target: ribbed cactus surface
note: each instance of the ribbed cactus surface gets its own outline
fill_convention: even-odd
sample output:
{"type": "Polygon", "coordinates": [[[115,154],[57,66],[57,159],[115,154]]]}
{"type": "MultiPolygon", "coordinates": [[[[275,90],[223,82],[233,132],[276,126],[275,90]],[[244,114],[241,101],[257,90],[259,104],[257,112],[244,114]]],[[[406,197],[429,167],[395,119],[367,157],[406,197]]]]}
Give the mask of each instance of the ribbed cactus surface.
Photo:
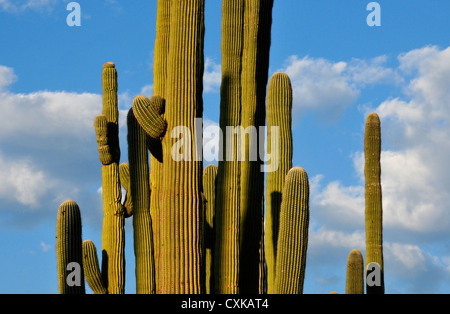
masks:
{"type": "Polygon", "coordinates": [[[58,284],[59,294],[84,294],[85,290],[83,264],[82,251],[82,229],[80,209],[77,203],[71,200],[69,200],[64,202],[59,206],[57,214],[56,235],[56,248],[57,264],[58,284]],[[73,270],[69,266],[70,263],[78,263],[80,273],[73,275],[78,275],[80,280],[80,285],[67,284],[67,278],[73,270]]]}
{"type": "Polygon", "coordinates": [[[379,116],[375,113],[370,113],[366,119],[364,143],[364,148],[365,164],[364,168],[365,180],[365,217],[366,239],[366,266],[373,262],[378,263],[381,269],[381,278],[379,278],[382,286],[366,287],[368,293],[384,293],[383,256],[383,220],[381,178],[381,165],[380,161],[381,155],[381,129],[379,116]]]}
{"type": "Polygon", "coordinates": [[[100,269],[99,264],[96,247],[94,243],[90,240],[85,240],[82,244],[83,259],[84,271],[86,277],[86,281],[91,289],[96,294],[107,294],[108,292],[103,282],[100,269]]]}
{"type": "Polygon", "coordinates": [[[174,160],[172,153],[172,149],[180,139],[170,136],[176,127],[182,126],[191,131],[191,134],[184,134],[184,149],[193,154],[196,150],[196,144],[194,136],[195,124],[195,119],[203,116],[202,86],[203,71],[204,0],[195,0],[189,1],[173,0],[171,4],[169,47],[167,66],[166,95],[166,105],[164,117],[167,122],[167,135],[162,140],[163,156],[162,183],[160,205],[160,239],[158,293],[204,293],[204,285],[202,281],[203,258],[202,245],[202,216],[203,208],[201,195],[203,166],[201,161],[174,160]],[[191,135],[190,141],[185,140],[191,135]]]}
{"type": "Polygon", "coordinates": [[[266,185],[266,197],[265,232],[264,236],[265,242],[265,258],[267,270],[267,293],[273,293],[275,277],[275,263],[277,251],[277,242],[279,226],[279,218],[284,184],[287,173],[292,167],[293,145],[291,125],[292,116],[292,88],[290,79],[288,75],[284,73],[276,73],[270,78],[267,97],[267,126],[268,130],[267,147],[267,151],[271,154],[272,160],[270,161],[272,166],[276,166],[276,170],[267,172],[266,185]]]}
{"type": "Polygon", "coordinates": [[[215,207],[216,185],[216,181],[218,169],[217,165],[208,165],[203,172],[203,187],[205,215],[204,239],[205,251],[205,292],[208,294],[214,293],[214,259],[215,231],[214,225],[215,207]]]}
{"type": "Polygon", "coordinates": [[[130,192],[133,202],[133,220],[134,242],[134,248],[136,263],[135,274],[136,272],[136,292],[139,294],[151,294],[156,292],[155,283],[155,269],[153,251],[153,242],[152,219],[150,211],[150,190],[148,156],[146,137],[147,135],[144,130],[139,124],[134,114],[135,104],[141,101],[143,96],[138,96],[134,99],[133,108],[129,110],[127,118],[128,136],[127,134],[130,178],[130,192]]]}
{"type": "Polygon", "coordinates": [[[349,254],[347,261],[346,284],[346,294],[364,294],[364,263],[362,254],[359,250],[353,249],[349,254]]]}
{"type": "MultiPolygon", "coordinates": [[[[103,114],[96,117],[95,122],[95,129],[99,129],[98,124],[102,125],[102,131],[106,121],[108,150],[111,155],[109,164],[103,161],[108,158],[102,158],[99,146],[100,159],[102,163],[101,169],[102,173],[103,220],[102,241],[102,272],[103,282],[109,294],[120,294],[124,293],[125,285],[125,234],[124,225],[125,209],[121,202],[122,196],[119,174],[119,168],[120,152],[118,132],[118,122],[119,116],[117,94],[117,73],[114,62],[106,62],[104,66],[102,74],[103,96],[103,114]]],[[[99,142],[99,134],[97,130],[97,141],[99,142]]]]}
{"type": "Polygon", "coordinates": [[[300,167],[293,167],[286,176],[281,207],[279,233],[277,245],[276,271],[274,294],[302,294],[304,281],[308,240],[309,218],[309,185],[308,176],[305,170],[300,167]]]}

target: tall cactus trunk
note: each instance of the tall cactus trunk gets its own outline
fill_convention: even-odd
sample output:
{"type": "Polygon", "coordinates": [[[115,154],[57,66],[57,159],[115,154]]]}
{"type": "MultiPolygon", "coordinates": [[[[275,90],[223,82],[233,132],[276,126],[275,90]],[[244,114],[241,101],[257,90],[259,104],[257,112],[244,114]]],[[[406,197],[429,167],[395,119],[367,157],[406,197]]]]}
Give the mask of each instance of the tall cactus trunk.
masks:
{"type": "Polygon", "coordinates": [[[366,239],[366,267],[371,263],[377,263],[380,268],[379,286],[371,286],[366,284],[366,289],[368,294],[384,294],[383,254],[382,217],[382,201],[381,178],[381,166],[380,162],[381,152],[381,134],[380,119],[376,113],[370,113],[366,120],[365,136],[364,141],[365,163],[364,174],[365,172],[365,217],[366,239]]]}
{"type": "Polygon", "coordinates": [[[284,73],[275,73],[272,77],[269,83],[267,101],[267,123],[268,131],[267,150],[272,155],[271,165],[277,168],[267,173],[266,186],[265,239],[265,257],[267,268],[267,293],[273,293],[274,289],[275,273],[275,265],[277,250],[277,244],[279,225],[279,218],[284,184],[287,173],[292,167],[293,145],[291,125],[292,105],[293,98],[290,78],[284,73]],[[272,142],[277,144],[272,148],[272,142]]]}
{"type": "Polygon", "coordinates": [[[103,281],[107,289],[110,294],[123,294],[125,287],[125,234],[124,225],[125,209],[121,202],[122,195],[119,174],[119,167],[120,153],[118,131],[118,120],[119,116],[117,96],[117,73],[114,63],[109,62],[104,64],[102,76],[103,86],[103,114],[96,117],[96,129],[99,135],[106,122],[107,146],[106,152],[99,146],[100,159],[102,162],[102,184],[103,210],[104,216],[103,220],[102,243],[102,271],[103,281]],[[105,162],[106,158],[101,154],[110,156],[110,162],[105,162]]]}
{"type": "MultiPolygon", "coordinates": [[[[133,202],[133,220],[134,242],[134,248],[136,263],[136,292],[139,294],[151,294],[155,293],[155,274],[153,248],[153,240],[152,219],[150,211],[150,200],[149,173],[147,143],[146,139],[147,135],[138,123],[134,115],[133,108],[129,110],[127,118],[128,134],[128,139],[130,182],[130,191],[133,202]]],[[[146,96],[139,96],[135,98],[134,103],[140,100],[146,96]]]]}
{"type": "Polygon", "coordinates": [[[241,293],[259,293],[259,268],[254,266],[259,264],[259,251],[262,239],[262,228],[264,184],[264,174],[262,170],[263,158],[260,153],[264,150],[265,135],[260,128],[265,126],[266,111],[265,104],[268,75],[269,53],[271,38],[272,10],[273,0],[246,0],[244,16],[244,47],[242,75],[242,107],[241,124],[244,130],[249,130],[248,139],[245,132],[241,138],[241,143],[244,154],[244,159],[241,163],[240,178],[240,237],[239,286],[241,293]]]}
{"type": "MultiPolygon", "coordinates": [[[[166,90],[165,86],[167,77],[167,61],[169,46],[170,22],[171,0],[157,0],[157,11],[156,34],[154,56],[153,79],[153,90],[155,95],[159,95],[165,101],[166,90]]],[[[162,180],[162,173],[163,161],[161,157],[151,153],[150,160],[150,167],[151,171],[150,175],[151,187],[151,191],[150,210],[153,222],[154,259],[155,263],[155,281],[157,292],[159,285],[159,275],[160,271],[159,264],[159,255],[160,245],[159,241],[160,235],[160,227],[162,223],[160,219],[160,203],[162,180]]],[[[158,138],[157,146],[161,145],[158,138]]],[[[160,147],[159,151],[163,150],[160,147]]]]}
{"type": "MultiPolygon", "coordinates": [[[[170,32],[166,90],[166,105],[165,118],[167,122],[167,133],[162,142],[163,150],[163,164],[162,175],[163,179],[160,203],[160,218],[162,222],[160,231],[159,274],[160,285],[157,289],[162,293],[204,293],[204,283],[202,276],[202,225],[203,221],[202,210],[202,161],[197,161],[193,158],[196,151],[196,142],[193,136],[195,131],[195,119],[202,117],[203,108],[202,95],[203,62],[204,10],[204,0],[173,0],[170,15],[170,32]],[[191,160],[175,160],[177,156],[172,156],[173,147],[179,147],[179,141],[183,141],[182,153],[191,153],[191,160]],[[172,135],[179,136],[177,130],[190,130],[178,138],[172,138],[172,135]]],[[[181,153],[177,150],[175,154],[181,153]]]]}
{"type": "Polygon", "coordinates": [[[239,245],[240,193],[239,183],[240,163],[238,159],[238,137],[230,131],[240,125],[241,103],[241,78],[243,43],[243,30],[244,0],[224,0],[222,6],[222,78],[220,108],[220,126],[223,136],[219,154],[222,158],[218,164],[215,215],[216,219],[215,226],[216,236],[215,240],[214,271],[215,293],[239,293],[238,286],[239,245]]]}

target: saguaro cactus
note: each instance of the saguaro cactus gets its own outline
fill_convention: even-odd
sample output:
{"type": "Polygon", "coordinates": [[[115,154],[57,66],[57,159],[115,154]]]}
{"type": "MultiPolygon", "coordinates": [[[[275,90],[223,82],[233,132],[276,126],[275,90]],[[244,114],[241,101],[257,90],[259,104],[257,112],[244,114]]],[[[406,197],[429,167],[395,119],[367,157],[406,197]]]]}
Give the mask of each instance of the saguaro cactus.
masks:
{"type": "Polygon", "coordinates": [[[57,266],[59,294],[84,294],[85,290],[83,264],[82,251],[82,230],[80,210],[77,203],[71,200],[62,203],[59,208],[57,214],[56,237],[56,244],[57,266]],[[71,262],[76,267],[80,267],[74,271],[79,271],[79,273],[73,276],[79,276],[79,284],[67,284],[67,278],[72,270],[70,267],[71,262]]]}
{"type": "Polygon", "coordinates": [[[274,293],[279,294],[301,294],[303,291],[303,287],[305,272],[308,238],[309,220],[309,185],[307,173],[302,167],[294,167],[287,174],[283,191],[283,198],[281,206],[279,234],[277,245],[276,272],[274,293]]]}
{"type": "Polygon", "coordinates": [[[219,123],[224,137],[219,149],[219,154],[222,158],[218,164],[217,187],[216,185],[215,228],[216,237],[215,242],[214,267],[215,293],[237,293],[239,285],[238,281],[239,247],[240,187],[239,181],[240,173],[240,163],[237,158],[238,154],[237,146],[238,140],[236,134],[226,131],[240,126],[241,106],[241,79],[243,44],[244,39],[243,34],[244,0],[223,0],[222,5],[222,76],[220,106],[220,119],[219,123]]]}
{"type": "Polygon", "coordinates": [[[284,73],[275,73],[271,78],[269,82],[267,101],[267,124],[268,130],[267,149],[272,155],[272,163],[278,166],[277,171],[268,171],[266,181],[266,199],[265,232],[264,236],[265,242],[265,258],[267,269],[267,293],[273,293],[275,277],[275,263],[277,250],[276,246],[277,242],[279,226],[279,216],[285,179],[288,172],[292,167],[293,145],[291,125],[292,101],[292,88],[289,76],[284,73]],[[273,140],[278,144],[272,147],[273,140]],[[279,128],[273,130],[272,127],[279,128]],[[271,133],[276,130],[275,134],[271,133]]]}
{"type": "Polygon", "coordinates": [[[347,262],[346,283],[346,294],[364,294],[364,266],[363,257],[360,251],[355,249],[350,252],[348,258],[347,262]]]}
{"type": "Polygon", "coordinates": [[[381,151],[381,132],[379,116],[375,113],[370,113],[366,120],[364,144],[365,162],[365,166],[364,170],[365,176],[365,217],[366,239],[366,266],[373,262],[379,265],[381,271],[379,281],[382,284],[379,286],[370,286],[366,285],[367,293],[384,293],[383,256],[382,215],[381,165],[380,163],[381,151]]]}
{"type": "Polygon", "coordinates": [[[208,295],[214,292],[214,265],[213,261],[214,253],[215,235],[214,228],[215,204],[216,182],[218,167],[215,165],[208,165],[203,172],[203,190],[205,205],[205,228],[204,232],[205,254],[205,291],[208,295]]]}
{"type": "Polygon", "coordinates": [[[130,192],[133,202],[133,219],[134,241],[134,247],[136,262],[136,291],[140,294],[144,294],[155,293],[155,274],[153,250],[153,241],[152,220],[150,210],[150,190],[148,156],[146,133],[139,124],[133,112],[139,107],[138,104],[149,101],[145,96],[137,96],[133,102],[133,108],[129,110],[127,118],[128,134],[128,141],[130,180],[130,192]]]}
{"type": "MultiPolygon", "coordinates": [[[[182,126],[191,131],[195,130],[194,118],[201,118],[203,111],[202,93],[203,63],[204,9],[204,0],[195,0],[189,1],[173,0],[171,5],[170,22],[169,50],[167,64],[166,97],[166,106],[164,116],[167,122],[167,135],[162,139],[163,155],[163,168],[161,174],[163,178],[160,203],[160,212],[162,224],[160,229],[159,276],[160,287],[157,288],[162,293],[201,293],[205,290],[202,281],[202,242],[201,236],[202,228],[199,224],[203,221],[202,212],[202,176],[203,170],[202,161],[174,160],[172,154],[172,149],[180,139],[170,137],[174,128],[182,126]]],[[[183,140],[185,144],[183,148],[193,153],[196,152],[196,143],[194,138],[185,133],[183,140]]]]}

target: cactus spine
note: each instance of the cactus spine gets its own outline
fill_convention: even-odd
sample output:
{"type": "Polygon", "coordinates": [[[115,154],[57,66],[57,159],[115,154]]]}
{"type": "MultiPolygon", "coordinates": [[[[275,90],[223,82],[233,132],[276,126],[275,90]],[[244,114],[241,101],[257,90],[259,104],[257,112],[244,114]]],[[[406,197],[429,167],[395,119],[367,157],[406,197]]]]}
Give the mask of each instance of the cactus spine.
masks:
{"type": "Polygon", "coordinates": [[[292,167],[293,145],[291,125],[292,103],[292,88],[290,79],[288,75],[284,73],[275,73],[271,78],[269,82],[267,101],[267,124],[268,130],[267,149],[277,161],[271,160],[272,164],[276,163],[278,167],[276,171],[268,171],[266,181],[266,199],[265,232],[265,257],[267,268],[267,293],[273,293],[275,277],[275,265],[277,250],[277,244],[279,221],[279,215],[285,178],[288,172],[292,167]],[[272,127],[278,127],[278,132],[271,133],[277,129],[272,130],[272,127]],[[272,142],[278,143],[272,148],[272,142]],[[275,151],[278,147],[279,151],[275,151]]]}
{"type": "Polygon", "coordinates": [[[283,197],[281,205],[279,233],[277,245],[276,272],[274,293],[279,294],[299,294],[303,293],[303,287],[305,272],[308,239],[309,219],[309,185],[307,173],[302,167],[294,167],[287,174],[283,191],[283,197]]]}
{"type": "Polygon", "coordinates": [[[366,266],[373,262],[378,263],[381,270],[381,279],[380,277],[381,286],[366,287],[368,294],[377,293],[384,294],[383,257],[382,224],[382,201],[381,178],[381,166],[380,162],[381,152],[381,136],[380,119],[376,113],[370,113],[367,117],[366,122],[364,143],[365,163],[364,171],[365,177],[365,217],[366,239],[366,266]]]}
{"type": "Polygon", "coordinates": [[[348,258],[347,262],[346,283],[346,294],[364,294],[364,266],[363,257],[360,251],[355,249],[350,252],[348,258]]]}
{"type": "Polygon", "coordinates": [[[57,272],[58,274],[58,286],[60,294],[84,294],[85,290],[82,251],[82,230],[80,209],[77,203],[70,200],[62,203],[59,207],[57,214],[56,237],[57,272]],[[80,285],[69,285],[66,281],[72,269],[70,267],[69,263],[77,263],[80,268],[80,285]]]}
{"type": "Polygon", "coordinates": [[[204,232],[205,254],[205,291],[208,295],[214,292],[214,282],[213,278],[214,266],[213,260],[214,254],[214,243],[215,245],[214,233],[215,200],[216,194],[216,181],[218,169],[217,165],[208,165],[203,172],[203,189],[205,205],[205,227],[204,232]]]}

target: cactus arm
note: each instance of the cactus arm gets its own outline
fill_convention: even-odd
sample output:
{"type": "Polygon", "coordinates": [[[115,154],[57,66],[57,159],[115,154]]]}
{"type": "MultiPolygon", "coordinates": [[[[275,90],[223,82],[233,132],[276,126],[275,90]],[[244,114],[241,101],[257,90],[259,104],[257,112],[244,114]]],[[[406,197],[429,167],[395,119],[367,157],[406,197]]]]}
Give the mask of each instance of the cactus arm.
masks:
{"type": "Polygon", "coordinates": [[[277,249],[275,283],[274,294],[299,294],[303,293],[303,287],[305,272],[308,240],[309,218],[309,185],[307,173],[302,167],[294,167],[287,174],[283,191],[283,197],[281,206],[279,232],[277,249]]]}
{"type": "MultiPolygon", "coordinates": [[[[137,121],[134,112],[134,107],[129,110],[127,118],[128,134],[128,155],[130,167],[130,190],[134,209],[133,218],[134,240],[134,247],[136,262],[136,290],[138,294],[151,294],[155,293],[155,274],[153,250],[153,242],[152,219],[150,212],[150,194],[149,177],[148,154],[146,143],[146,133],[137,121]]],[[[135,100],[139,100],[140,95],[135,100]]]]}
{"type": "Polygon", "coordinates": [[[95,246],[93,242],[89,240],[85,240],[82,244],[83,260],[83,264],[86,281],[95,294],[107,294],[108,292],[103,283],[98,260],[97,251],[95,246]]]}

